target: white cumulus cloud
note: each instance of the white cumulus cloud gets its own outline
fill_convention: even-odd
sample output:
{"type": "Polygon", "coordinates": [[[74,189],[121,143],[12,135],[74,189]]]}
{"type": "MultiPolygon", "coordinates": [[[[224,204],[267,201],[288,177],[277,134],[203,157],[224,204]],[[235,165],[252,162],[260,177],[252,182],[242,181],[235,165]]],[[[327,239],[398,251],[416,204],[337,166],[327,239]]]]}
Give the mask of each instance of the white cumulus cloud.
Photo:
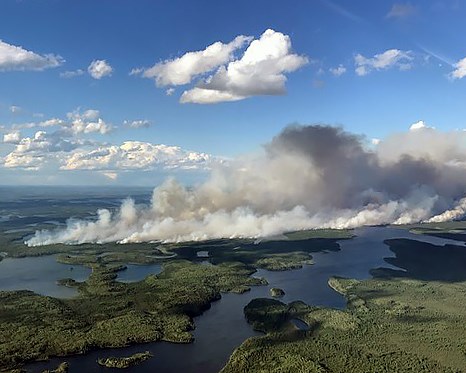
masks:
{"type": "Polygon", "coordinates": [[[6,143],[15,144],[19,143],[20,139],[21,139],[21,135],[19,131],[16,131],[12,132],[4,134],[3,138],[3,142],[6,143]]]}
{"type": "Polygon", "coordinates": [[[20,46],[12,45],[0,40],[0,71],[24,71],[28,70],[37,71],[42,71],[46,69],[60,66],[64,61],[60,56],[51,54],[45,54],[43,55],[27,50],[20,46]]]}
{"type": "Polygon", "coordinates": [[[356,68],[355,69],[356,74],[360,76],[366,75],[374,70],[384,70],[396,67],[400,70],[409,70],[412,66],[414,56],[411,51],[404,51],[397,49],[389,49],[382,53],[374,55],[371,59],[360,54],[357,54],[354,58],[356,68]]]}
{"type": "MultiPolygon", "coordinates": [[[[125,141],[119,144],[111,144],[94,139],[89,134],[105,134],[112,130],[112,126],[103,120],[99,111],[94,109],[83,110],[79,109],[67,113],[66,119],[52,118],[37,122],[25,123],[14,125],[7,129],[3,128],[3,143],[14,145],[14,149],[0,159],[0,166],[11,169],[34,170],[53,172],[75,170],[97,170],[101,174],[113,180],[118,177],[119,172],[135,170],[143,171],[154,170],[160,171],[169,170],[208,170],[215,163],[223,161],[206,153],[187,150],[177,146],[138,141],[125,141]],[[38,128],[32,135],[22,137],[19,129],[30,129],[38,128]]],[[[149,127],[150,122],[144,118],[139,120],[125,121],[123,125],[133,128],[149,127]]]]}
{"type": "Polygon", "coordinates": [[[66,122],[64,120],[56,118],[53,118],[42,121],[36,122],[30,122],[15,124],[12,125],[12,128],[16,130],[19,129],[28,129],[42,127],[66,126],[66,122]]]}
{"type": "Polygon", "coordinates": [[[93,78],[98,80],[104,77],[109,76],[113,73],[113,68],[108,64],[106,60],[95,60],[91,62],[91,63],[88,67],[88,72],[91,76],[93,78]]]}
{"type": "Polygon", "coordinates": [[[330,73],[337,77],[338,77],[344,74],[347,70],[344,66],[340,64],[338,67],[332,68],[329,69],[330,73]]]}
{"type": "Polygon", "coordinates": [[[212,44],[203,50],[191,52],[188,52],[179,58],[168,60],[158,63],[151,67],[146,69],[133,69],[132,74],[142,74],[143,77],[154,79],[157,86],[182,85],[190,83],[194,77],[208,72],[228,62],[232,59],[234,52],[252,40],[251,37],[240,35],[229,43],[225,44],[219,41],[212,44]]]}
{"type": "Polygon", "coordinates": [[[130,121],[126,120],[122,123],[127,127],[136,129],[141,128],[146,128],[150,127],[151,123],[149,120],[145,120],[145,119],[143,120],[136,120],[130,121]]]}
{"type": "Polygon", "coordinates": [[[214,103],[232,101],[238,101],[247,97],[228,92],[195,87],[191,89],[184,92],[183,93],[180,99],[181,104],[182,103],[211,104],[214,103]]]}
{"type": "Polygon", "coordinates": [[[41,121],[12,124],[11,128],[15,130],[37,128],[58,127],[61,129],[61,133],[70,136],[81,134],[97,133],[106,134],[110,132],[113,128],[113,126],[102,119],[98,110],[90,109],[81,112],[80,108],[66,114],[67,119],[53,118],[41,121]]]}
{"type": "Polygon", "coordinates": [[[200,169],[209,168],[212,158],[209,154],[187,151],[177,146],[170,146],[162,144],[154,144],[146,142],[134,141],[127,141],[119,145],[103,145],[91,151],[83,149],[73,152],[70,156],[66,158],[65,163],[61,168],[64,170],[98,170],[113,171],[130,170],[149,170],[157,168],[170,169],[200,169]]]}
{"type": "Polygon", "coordinates": [[[455,69],[452,73],[451,71],[450,77],[453,79],[461,79],[466,76],[466,57],[454,64],[455,69]]]}
{"type": "Polygon", "coordinates": [[[423,120],[419,120],[419,121],[412,124],[409,129],[411,130],[409,131],[415,131],[425,129],[434,129],[434,127],[428,126],[423,120]]]}
{"type": "Polygon", "coordinates": [[[16,142],[16,146],[14,150],[8,154],[3,160],[4,167],[9,168],[20,168],[28,170],[37,170],[43,167],[48,163],[62,159],[62,154],[69,152],[84,144],[85,143],[77,139],[65,137],[62,132],[54,132],[49,134],[45,131],[37,131],[32,137],[25,137],[16,142]]]}
{"type": "Polygon", "coordinates": [[[180,98],[180,103],[189,103],[208,104],[227,101],[235,101],[258,95],[280,95],[285,93],[286,74],[295,71],[309,62],[308,57],[295,54],[292,50],[290,37],[280,32],[268,29],[257,40],[249,36],[239,35],[232,41],[228,43],[216,42],[199,51],[188,52],[180,57],[160,62],[149,68],[134,68],[129,75],[140,75],[146,78],[154,79],[158,87],[169,87],[166,91],[166,95],[171,95],[175,92],[173,87],[192,83],[195,78],[201,79],[195,86],[184,91],[180,98]],[[242,55],[238,51],[246,47],[242,55]]]}
{"type": "Polygon", "coordinates": [[[75,134],[85,133],[85,134],[97,132],[96,133],[104,134],[108,133],[112,130],[112,126],[101,118],[100,117],[100,113],[98,110],[90,109],[81,113],[79,110],[76,110],[67,114],[67,118],[71,121],[65,125],[75,134]]]}
{"type": "Polygon", "coordinates": [[[9,108],[9,111],[14,114],[18,114],[21,113],[22,109],[21,107],[15,105],[11,105],[9,108]]]}
{"type": "Polygon", "coordinates": [[[180,99],[180,103],[198,103],[202,104],[226,101],[234,101],[257,95],[280,95],[285,93],[286,74],[294,71],[308,63],[308,57],[293,54],[290,37],[280,32],[269,29],[262,34],[260,38],[252,41],[241,58],[230,62],[226,65],[220,67],[217,71],[195,87],[184,92],[180,99]]]}
{"type": "Polygon", "coordinates": [[[61,78],[72,78],[78,76],[80,76],[84,74],[84,70],[80,69],[76,69],[78,70],[68,71],[62,72],[59,74],[61,78]]]}

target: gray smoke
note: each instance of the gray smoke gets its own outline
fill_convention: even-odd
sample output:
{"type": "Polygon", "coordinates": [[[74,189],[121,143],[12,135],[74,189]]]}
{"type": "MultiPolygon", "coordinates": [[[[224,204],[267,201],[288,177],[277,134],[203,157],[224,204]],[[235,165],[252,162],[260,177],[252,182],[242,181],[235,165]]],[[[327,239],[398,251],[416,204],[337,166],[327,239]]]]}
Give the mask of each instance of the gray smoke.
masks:
{"type": "Polygon", "coordinates": [[[367,147],[366,138],[345,132],[342,128],[320,125],[306,126],[290,126],[265,145],[262,154],[238,159],[214,169],[206,182],[193,189],[187,189],[171,178],[154,190],[150,206],[136,206],[131,199],[125,200],[117,213],[99,209],[97,221],[71,220],[65,229],[56,231],[39,231],[26,243],[31,246],[58,243],[112,242],[117,241],[122,243],[149,241],[175,242],[218,238],[261,237],[279,234],[287,231],[317,228],[350,228],[360,226],[392,223],[401,224],[431,220],[436,222],[460,218],[465,214],[466,167],[466,131],[444,132],[426,127],[390,136],[374,148],[367,147]]]}

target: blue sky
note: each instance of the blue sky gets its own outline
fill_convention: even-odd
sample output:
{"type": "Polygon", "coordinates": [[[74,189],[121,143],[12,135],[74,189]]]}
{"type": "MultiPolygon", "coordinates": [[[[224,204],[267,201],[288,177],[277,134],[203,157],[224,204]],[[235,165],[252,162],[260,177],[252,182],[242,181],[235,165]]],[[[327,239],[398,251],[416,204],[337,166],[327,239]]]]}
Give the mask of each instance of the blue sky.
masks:
{"type": "Polygon", "coordinates": [[[466,105],[466,50],[463,33],[466,4],[460,1],[290,1],[177,1],[101,0],[97,1],[3,0],[0,4],[0,129],[4,142],[0,144],[0,184],[132,183],[151,184],[170,174],[181,175],[188,180],[196,180],[219,160],[256,151],[289,123],[324,123],[343,126],[346,130],[367,136],[368,140],[407,130],[412,123],[422,120],[440,130],[446,131],[465,128],[466,105]],[[182,58],[189,52],[203,51],[217,41],[225,55],[198,56],[196,62],[182,58]],[[266,54],[275,47],[282,55],[273,59],[266,54]],[[243,58],[256,42],[259,48],[248,58],[243,58]],[[203,93],[209,93],[209,103],[198,104],[203,93]],[[179,66],[189,72],[184,80],[179,77],[179,66]],[[180,103],[186,90],[190,102],[180,103]],[[264,47],[266,36],[270,37],[270,45],[264,47]],[[253,59],[254,67],[244,72],[253,59]]]}

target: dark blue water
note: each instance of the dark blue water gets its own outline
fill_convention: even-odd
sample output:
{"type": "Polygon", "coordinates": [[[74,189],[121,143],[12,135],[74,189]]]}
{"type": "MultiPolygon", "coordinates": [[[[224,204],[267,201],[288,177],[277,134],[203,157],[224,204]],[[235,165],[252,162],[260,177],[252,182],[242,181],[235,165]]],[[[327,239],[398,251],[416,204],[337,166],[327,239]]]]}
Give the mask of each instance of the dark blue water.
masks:
{"type": "Polygon", "coordinates": [[[52,296],[59,298],[69,298],[74,296],[78,293],[76,289],[57,285],[58,280],[66,278],[71,278],[77,281],[85,281],[91,273],[91,269],[81,266],[74,266],[63,264],[57,262],[54,255],[47,256],[22,258],[6,258],[0,261],[0,290],[30,290],[42,295],[52,296]]]}
{"type": "MultiPolygon", "coordinates": [[[[71,265],[58,263],[54,255],[47,256],[18,258],[6,258],[0,261],[0,290],[30,290],[42,295],[50,296],[58,298],[70,298],[77,295],[77,289],[59,285],[58,286],[57,281],[65,278],[71,278],[80,282],[85,281],[91,273],[91,269],[80,265],[71,265]]],[[[123,282],[134,282],[142,280],[151,274],[157,274],[161,272],[162,268],[161,264],[141,265],[136,265],[128,264],[127,269],[118,273],[117,280],[123,282]]]]}
{"type": "Polygon", "coordinates": [[[127,269],[122,271],[118,272],[117,281],[124,282],[136,282],[145,279],[148,275],[153,274],[155,275],[161,272],[162,268],[161,264],[142,265],[130,264],[126,264],[127,269]]]}

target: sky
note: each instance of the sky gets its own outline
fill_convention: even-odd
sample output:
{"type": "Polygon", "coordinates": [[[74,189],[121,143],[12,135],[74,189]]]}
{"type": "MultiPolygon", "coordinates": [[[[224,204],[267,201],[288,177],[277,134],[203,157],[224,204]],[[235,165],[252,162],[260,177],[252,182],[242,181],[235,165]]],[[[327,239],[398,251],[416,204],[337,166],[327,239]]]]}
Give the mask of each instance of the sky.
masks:
{"type": "Polygon", "coordinates": [[[189,184],[203,179],[209,170],[236,157],[257,152],[289,124],[327,124],[341,126],[347,131],[365,136],[368,148],[391,134],[409,130],[412,124],[430,126],[442,131],[453,131],[466,128],[466,52],[463,33],[466,3],[454,0],[430,1],[355,1],[327,0],[290,1],[185,1],[101,0],[97,1],[25,0],[1,0],[0,8],[0,184],[95,185],[155,185],[171,175],[189,184]]]}

